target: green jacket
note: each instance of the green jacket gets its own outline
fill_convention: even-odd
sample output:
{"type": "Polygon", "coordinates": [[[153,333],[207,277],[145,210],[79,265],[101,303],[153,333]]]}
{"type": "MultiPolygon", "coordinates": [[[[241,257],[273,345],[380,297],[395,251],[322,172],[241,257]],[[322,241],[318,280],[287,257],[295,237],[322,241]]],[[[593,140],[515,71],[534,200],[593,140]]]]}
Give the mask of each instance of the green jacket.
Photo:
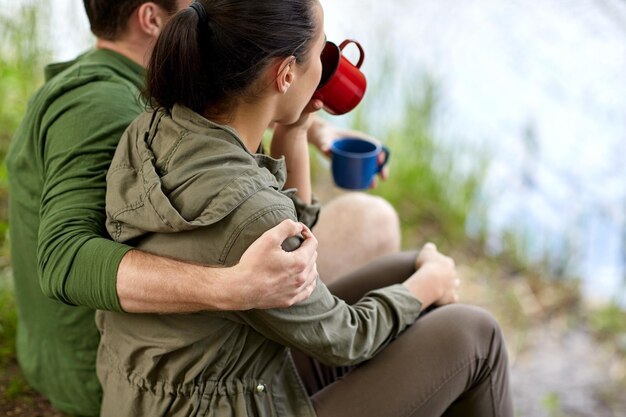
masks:
{"type": "Polygon", "coordinates": [[[106,173],[120,138],[126,127],[146,108],[139,98],[144,72],[141,66],[112,51],[94,49],[71,62],[46,67],[46,83],[30,100],[27,112],[11,144],[7,159],[7,165],[10,188],[9,213],[11,256],[18,311],[17,353],[20,365],[29,383],[48,398],[56,408],[72,414],[97,415],[100,407],[101,389],[96,374],[95,365],[99,336],[94,320],[95,308],[120,310],[116,293],[116,274],[120,260],[131,247],[110,241],[106,232],[104,207],[106,173]]]}
{"type": "MultiPolygon", "coordinates": [[[[242,312],[211,312],[181,315],[130,314],[98,311],[97,323],[102,335],[97,367],[104,391],[102,417],[143,416],[314,416],[315,412],[294,368],[289,347],[296,348],[321,361],[333,365],[352,365],[371,358],[417,318],[421,304],[400,284],[371,292],[352,306],[333,296],[319,280],[310,299],[286,309],[253,310],[242,312]]],[[[248,152],[233,129],[215,124],[184,107],[175,106],[171,112],[145,113],[132,124],[122,138],[107,178],[107,229],[117,241],[131,240],[144,250],[185,260],[227,266],[235,264],[249,245],[264,232],[287,218],[313,224],[319,209],[318,204],[306,205],[294,198],[294,190],[283,190],[286,174],[284,161],[248,152]]]]}

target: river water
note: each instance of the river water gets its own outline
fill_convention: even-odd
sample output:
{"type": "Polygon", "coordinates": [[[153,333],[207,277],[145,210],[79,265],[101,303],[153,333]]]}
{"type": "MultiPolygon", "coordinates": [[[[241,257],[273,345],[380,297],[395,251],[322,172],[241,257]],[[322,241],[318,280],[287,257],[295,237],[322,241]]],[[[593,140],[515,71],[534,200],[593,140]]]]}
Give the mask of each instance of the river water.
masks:
{"type": "MultiPolygon", "coordinates": [[[[386,127],[398,121],[402,97],[413,92],[419,94],[420,80],[426,75],[436,83],[438,96],[434,127],[434,136],[450,145],[468,143],[489,153],[490,163],[481,198],[489,208],[490,247],[496,252],[502,245],[500,232],[505,229],[516,229],[531,257],[540,257],[547,252],[555,269],[564,269],[582,278],[585,293],[591,298],[611,298],[626,305],[626,166],[622,160],[626,152],[626,3],[621,0],[543,0],[539,2],[516,0],[377,0],[321,0],[326,12],[326,29],[329,40],[353,38],[361,41],[367,52],[363,70],[371,80],[383,80],[383,92],[365,98],[377,112],[372,132],[383,137],[386,127]]],[[[81,0],[53,0],[52,21],[72,23],[51,25],[49,39],[57,59],[69,59],[91,44],[81,0]]],[[[336,118],[339,124],[349,124],[349,117],[336,118]]]]}
{"type": "Polygon", "coordinates": [[[437,83],[438,103],[435,115],[435,137],[449,144],[470,142],[489,154],[490,162],[482,197],[489,207],[490,246],[497,252],[502,245],[500,230],[512,229],[517,231],[530,257],[541,258],[547,253],[553,269],[582,277],[585,293],[591,298],[613,299],[626,305],[626,165],[623,161],[626,150],[626,2],[619,0],[543,0],[539,2],[516,0],[441,0],[397,1],[344,0],[324,1],[329,39],[353,37],[367,45],[369,64],[363,71],[375,78],[385,78],[392,93],[387,96],[381,118],[393,120],[398,111],[393,102],[402,102],[395,92],[414,91],[422,74],[426,74],[437,83]],[[392,55],[393,68],[377,65],[376,59],[381,52],[392,55]]]}

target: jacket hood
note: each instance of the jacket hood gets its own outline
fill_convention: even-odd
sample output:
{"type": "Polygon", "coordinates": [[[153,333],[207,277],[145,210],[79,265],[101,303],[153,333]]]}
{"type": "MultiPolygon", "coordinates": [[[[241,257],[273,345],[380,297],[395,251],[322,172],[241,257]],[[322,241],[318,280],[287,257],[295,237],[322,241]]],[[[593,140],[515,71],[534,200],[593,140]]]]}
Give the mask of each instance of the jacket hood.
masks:
{"type": "Polygon", "coordinates": [[[121,140],[107,176],[107,193],[106,197],[107,229],[116,241],[126,241],[151,232],[165,233],[182,231],[210,225],[220,221],[259,190],[269,187],[280,190],[287,179],[284,159],[277,160],[265,155],[249,153],[233,128],[212,123],[198,114],[182,106],[175,106],[170,113],[165,110],[144,113],[130,125],[121,140]]]}
{"type": "Polygon", "coordinates": [[[71,61],[55,63],[47,65],[44,70],[44,77],[46,82],[50,80],[65,71],[73,71],[76,73],[73,85],[69,86],[65,85],[64,88],[76,87],[93,80],[106,78],[107,73],[115,73],[132,85],[134,89],[140,90],[144,86],[145,69],[141,66],[125,56],[113,51],[105,49],[94,49],[88,51],[71,61]]]}

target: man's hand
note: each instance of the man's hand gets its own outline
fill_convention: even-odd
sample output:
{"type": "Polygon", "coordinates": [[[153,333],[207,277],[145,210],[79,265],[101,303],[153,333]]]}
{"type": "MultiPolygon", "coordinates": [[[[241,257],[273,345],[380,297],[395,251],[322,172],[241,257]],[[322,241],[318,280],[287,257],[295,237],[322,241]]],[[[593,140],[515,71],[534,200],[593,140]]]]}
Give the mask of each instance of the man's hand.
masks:
{"type": "Polygon", "coordinates": [[[182,313],[210,311],[245,310],[255,308],[277,308],[288,307],[309,297],[315,288],[318,275],[316,266],[318,242],[306,226],[290,220],[286,220],[277,226],[267,231],[248,248],[237,265],[227,268],[222,268],[188,263],[136,250],[128,251],[119,266],[116,287],[119,300],[124,311],[131,313],[182,313]],[[287,237],[302,235],[305,239],[298,249],[288,253],[281,248],[282,243],[287,237]]]}
{"type": "Polygon", "coordinates": [[[238,300],[233,300],[234,304],[240,303],[239,309],[285,308],[297,303],[309,297],[315,287],[318,274],[316,266],[317,254],[317,241],[311,232],[305,225],[290,220],[286,220],[277,226],[267,231],[246,250],[237,266],[233,267],[233,288],[240,288],[232,293],[234,297],[238,293],[238,300]],[[287,238],[299,234],[305,238],[302,244],[297,250],[291,252],[285,252],[280,245],[287,238]]]}

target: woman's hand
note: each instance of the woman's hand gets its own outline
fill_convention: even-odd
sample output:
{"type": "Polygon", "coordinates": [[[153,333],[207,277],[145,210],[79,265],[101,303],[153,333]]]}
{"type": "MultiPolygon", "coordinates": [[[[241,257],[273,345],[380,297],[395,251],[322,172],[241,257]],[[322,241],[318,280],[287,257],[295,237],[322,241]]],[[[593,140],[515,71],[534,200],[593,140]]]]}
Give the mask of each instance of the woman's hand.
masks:
{"type": "Polygon", "coordinates": [[[441,305],[458,302],[459,298],[457,292],[460,283],[456,269],[455,263],[453,259],[438,252],[436,246],[431,243],[427,243],[421,250],[416,262],[417,271],[408,279],[403,283],[415,297],[419,299],[422,303],[422,309],[426,308],[432,304],[441,305]]]}
{"type": "MultiPolygon", "coordinates": [[[[326,121],[312,114],[310,124],[307,133],[308,142],[318,148],[318,150],[329,158],[331,147],[333,142],[341,138],[350,137],[360,138],[377,144],[381,143],[377,139],[358,131],[339,129],[326,121]]],[[[386,166],[381,170],[380,177],[385,181],[388,177],[388,167],[386,166]]],[[[379,156],[379,164],[383,164],[386,156],[382,152],[379,156]]],[[[371,189],[376,187],[375,179],[371,185],[371,189]]],[[[317,106],[321,106],[323,104],[318,100],[317,106]]]]}
{"type": "Polygon", "coordinates": [[[283,130],[296,131],[301,131],[308,132],[311,126],[317,118],[314,113],[320,110],[323,106],[323,102],[317,99],[312,99],[307,105],[302,112],[299,119],[294,123],[288,125],[276,123],[273,127],[274,129],[279,128],[283,130]]]}

